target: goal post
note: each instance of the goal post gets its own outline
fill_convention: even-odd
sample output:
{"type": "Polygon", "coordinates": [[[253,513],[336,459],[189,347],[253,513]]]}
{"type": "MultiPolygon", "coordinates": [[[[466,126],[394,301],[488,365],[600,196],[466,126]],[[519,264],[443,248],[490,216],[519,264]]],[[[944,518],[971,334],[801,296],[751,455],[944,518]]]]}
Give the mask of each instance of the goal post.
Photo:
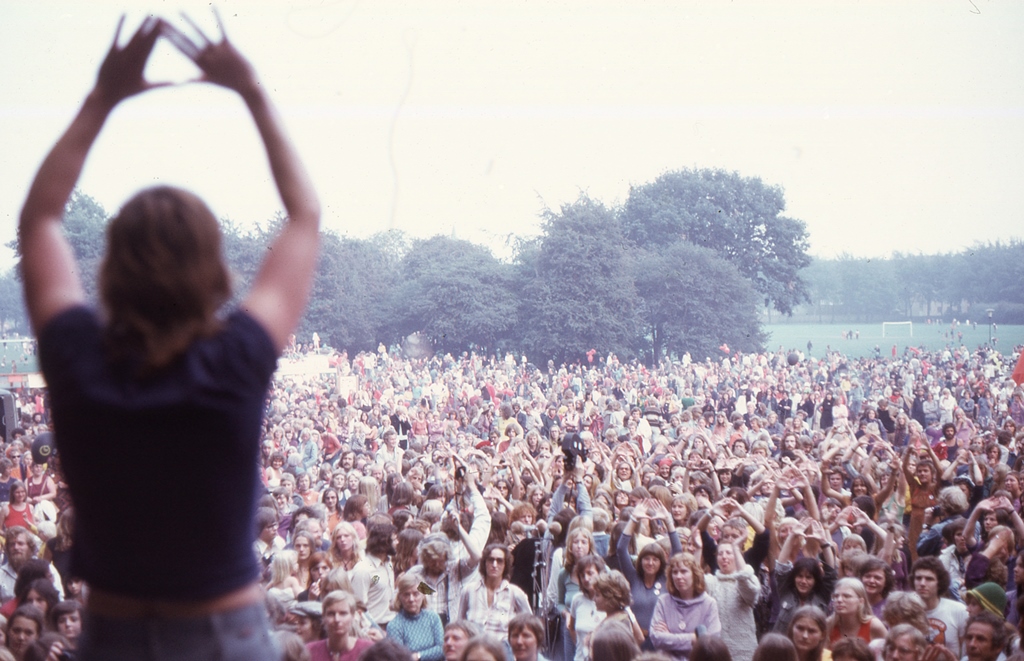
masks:
{"type": "Polygon", "coordinates": [[[893,334],[899,337],[913,337],[913,325],[911,321],[897,321],[895,322],[882,322],[882,336],[883,338],[893,334]],[[904,332],[903,328],[907,329],[904,332]]]}

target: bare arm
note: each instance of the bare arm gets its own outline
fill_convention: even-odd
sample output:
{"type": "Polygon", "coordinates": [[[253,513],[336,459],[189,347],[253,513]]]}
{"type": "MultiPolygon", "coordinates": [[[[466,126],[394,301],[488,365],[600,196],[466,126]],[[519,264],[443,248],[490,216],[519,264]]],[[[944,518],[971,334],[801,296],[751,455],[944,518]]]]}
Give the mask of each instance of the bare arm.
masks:
{"type": "Polygon", "coordinates": [[[818,503],[814,496],[810,482],[805,481],[803,485],[804,499],[804,503],[808,513],[814,520],[821,522],[822,519],[818,503]]]}
{"type": "Polygon", "coordinates": [[[279,352],[285,347],[289,334],[293,331],[305,309],[317,261],[319,242],[320,205],[315,190],[294,146],[286,134],[281,117],[251,65],[228,40],[221,25],[222,38],[215,43],[199,33],[204,42],[201,48],[193,44],[181,33],[168,26],[164,32],[204,72],[202,80],[228,88],[238,93],[248,107],[265,147],[271,171],[289,220],[268,251],[250,291],[243,302],[243,307],[265,327],[279,352]]]}
{"type": "Polygon", "coordinates": [[[912,483],[915,478],[910,469],[910,459],[913,441],[910,441],[904,450],[902,464],[902,471],[908,484],[912,483]]]}
{"type": "Polygon", "coordinates": [[[877,510],[881,510],[882,505],[886,502],[892,493],[900,479],[902,472],[899,464],[898,457],[894,457],[890,464],[890,474],[883,487],[874,497],[874,502],[877,510]]]}
{"type": "MultiPolygon", "coordinates": [[[[953,479],[959,466],[964,465],[970,462],[965,453],[960,453],[955,462],[950,462],[941,475],[941,480],[948,482],[953,479]]],[[[971,453],[967,452],[968,456],[971,453]]]]}
{"type": "Polygon", "coordinates": [[[779,482],[775,481],[772,487],[772,490],[765,507],[765,515],[763,524],[765,528],[771,530],[775,529],[775,520],[777,516],[776,507],[780,489],[779,482]]]}
{"type": "Polygon", "coordinates": [[[777,560],[778,563],[792,563],[798,551],[803,548],[804,540],[804,531],[801,529],[794,529],[787,538],[782,547],[777,560]]]}
{"type": "Polygon", "coordinates": [[[831,466],[828,461],[823,459],[820,472],[821,476],[821,490],[823,495],[840,501],[845,505],[849,505],[850,499],[842,494],[833,490],[829,484],[828,478],[828,474],[831,470],[831,466]]]}
{"type": "Polygon", "coordinates": [[[992,499],[987,499],[980,502],[971,513],[965,525],[964,532],[964,540],[967,547],[972,548],[976,542],[976,538],[975,534],[977,522],[981,516],[989,511],[993,508],[992,499]]]}
{"type": "Polygon", "coordinates": [[[147,18],[123,49],[117,43],[123,21],[123,16],[113,43],[100,69],[97,81],[74,120],[44,160],[31,186],[20,216],[19,239],[26,304],[33,329],[37,333],[54,317],[67,308],[84,302],[85,296],[72,250],[62,231],[62,218],[65,205],[80,175],[89,151],[111,112],[122,100],[156,86],[144,80],[143,71],[160,31],[161,21],[147,18]]]}

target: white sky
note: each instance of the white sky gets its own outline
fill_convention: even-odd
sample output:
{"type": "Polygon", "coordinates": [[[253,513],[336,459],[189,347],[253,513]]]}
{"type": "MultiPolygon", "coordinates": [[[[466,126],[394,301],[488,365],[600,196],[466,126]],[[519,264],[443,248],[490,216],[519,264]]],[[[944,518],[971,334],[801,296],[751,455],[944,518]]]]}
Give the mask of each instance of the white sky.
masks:
{"type": "MultiPolygon", "coordinates": [[[[573,201],[582,190],[611,205],[625,200],[630,185],[646,183],[665,171],[687,167],[722,167],[784,187],[790,215],[807,222],[813,255],[887,256],[894,250],[929,253],[960,249],[976,242],[1020,237],[1024,187],[1024,3],[1001,0],[932,0],[917,2],[734,1],[625,2],[283,1],[224,0],[219,4],[233,42],[252,59],[280,108],[319,189],[327,227],[359,238],[395,227],[417,238],[450,233],[499,250],[505,235],[537,233],[539,210],[573,201]]],[[[189,84],[131,99],[114,114],[97,143],[79,185],[112,211],[132,192],[159,181],[189,187],[206,199],[217,214],[242,222],[268,220],[280,206],[255,132],[242,104],[224,89],[189,84]]],[[[3,1],[0,17],[0,242],[13,238],[17,213],[35,169],[90,89],[120,13],[129,7],[127,33],[151,10],[174,19],[181,8],[214,31],[207,2],[3,1]]],[[[149,68],[150,78],[184,80],[192,75],[191,64],[162,42],[149,68]]],[[[0,267],[13,262],[3,249],[0,267]]]]}

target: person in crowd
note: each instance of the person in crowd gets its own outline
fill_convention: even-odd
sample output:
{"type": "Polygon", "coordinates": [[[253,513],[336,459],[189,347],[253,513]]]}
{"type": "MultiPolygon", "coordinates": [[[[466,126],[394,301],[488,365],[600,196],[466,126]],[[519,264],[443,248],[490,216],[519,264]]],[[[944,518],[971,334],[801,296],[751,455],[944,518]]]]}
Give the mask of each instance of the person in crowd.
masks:
{"type": "Polygon", "coordinates": [[[1007,641],[1007,633],[1002,618],[989,612],[981,612],[971,617],[967,622],[964,637],[964,647],[965,657],[970,661],[996,661],[1001,658],[1006,658],[1004,653],[1007,641]]]}
{"type": "Polygon", "coordinates": [[[331,538],[331,546],[329,550],[330,563],[336,568],[341,568],[350,573],[354,571],[357,564],[364,559],[357,530],[350,522],[343,521],[336,526],[331,538]]]}
{"type": "Polygon", "coordinates": [[[296,600],[301,602],[304,601],[319,601],[326,592],[323,588],[324,580],[331,570],[331,566],[329,562],[329,556],[325,553],[316,552],[311,555],[310,560],[309,579],[305,589],[297,595],[296,600]]]}
{"type": "Polygon", "coordinates": [[[17,527],[27,529],[31,531],[35,531],[35,524],[32,506],[29,502],[27,489],[25,483],[19,480],[11,482],[10,493],[10,501],[0,504],[0,530],[5,531],[17,527]]]}
{"type": "Polygon", "coordinates": [[[793,642],[783,634],[767,633],[759,642],[753,656],[753,661],[798,661],[798,657],[796,648],[793,642]]]}
{"type": "Polygon", "coordinates": [[[661,543],[651,542],[642,548],[634,561],[630,558],[628,549],[640,521],[652,521],[652,516],[663,522],[667,531],[672,554],[681,553],[682,549],[672,516],[664,516],[664,505],[653,500],[634,509],[629,521],[618,540],[616,548],[619,569],[629,582],[632,596],[632,608],[641,629],[644,633],[642,648],[648,650],[654,649],[650,639],[650,628],[655,606],[662,593],[667,592],[666,570],[668,555],[661,543]]]}
{"type": "Polygon", "coordinates": [[[544,631],[542,619],[530,614],[519,614],[509,621],[509,635],[508,640],[514,661],[546,661],[545,657],[540,653],[544,639],[544,631]]]}
{"type": "Polygon", "coordinates": [[[729,648],[724,639],[719,636],[706,636],[697,637],[691,656],[691,661],[732,661],[733,659],[729,648]]]}
{"type": "Polygon", "coordinates": [[[962,640],[968,616],[966,608],[963,604],[946,597],[950,584],[949,574],[938,559],[933,556],[927,556],[916,561],[911,570],[911,581],[915,591],[924,603],[930,629],[929,639],[933,642],[944,646],[956,657],[960,657],[962,650],[962,640]]]}
{"type": "Polygon", "coordinates": [[[850,577],[840,579],[836,584],[833,597],[834,611],[829,620],[829,640],[832,645],[845,638],[858,638],[867,643],[885,636],[887,631],[881,620],[873,615],[865,588],[859,579],[850,577]]]}
{"type": "Polygon", "coordinates": [[[894,588],[895,582],[894,572],[891,565],[880,558],[869,556],[864,560],[859,569],[857,575],[864,587],[874,616],[880,619],[887,598],[894,588]]]}
{"type": "Polygon", "coordinates": [[[757,644],[756,624],[754,616],[754,606],[760,593],[761,586],[751,566],[747,565],[737,543],[723,541],[718,545],[717,556],[718,571],[705,577],[706,589],[717,604],[722,629],[729,632],[725,642],[732,656],[735,661],[750,661],[757,644]]]}
{"type": "Polygon", "coordinates": [[[286,608],[290,607],[296,600],[297,595],[302,591],[302,587],[295,575],[297,568],[296,553],[290,550],[285,550],[276,554],[271,563],[271,577],[266,586],[268,594],[279,601],[286,608]]]}
{"type": "Polygon", "coordinates": [[[461,657],[467,643],[474,637],[480,635],[481,632],[478,626],[465,620],[457,620],[446,625],[444,631],[443,653],[445,661],[458,661],[461,657]]]}
{"type": "Polygon", "coordinates": [[[836,572],[833,548],[829,540],[824,537],[823,528],[812,520],[804,526],[794,526],[788,534],[777,559],[773,578],[777,606],[772,630],[778,633],[788,632],[794,615],[802,606],[815,606],[824,611],[828,610],[838,577],[836,572]],[[804,556],[793,561],[797,551],[802,551],[804,556]]]}
{"type": "Polygon", "coordinates": [[[412,661],[412,655],[405,647],[391,639],[384,639],[375,643],[364,651],[359,657],[360,661],[412,661]]]}
{"type": "Polygon", "coordinates": [[[639,656],[640,650],[632,634],[620,627],[605,627],[594,635],[592,642],[591,656],[595,659],[600,659],[608,661],[632,661],[639,656]]]}
{"type": "Polygon", "coordinates": [[[294,630],[304,645],[320,640],[323,636],[323,604],[317,601],[298,601],[291,606],[288,612],[289,618],[294,624],[294,630]]]}
{"type": "Polygon", "coordinates": [[[465,587],[462,593],[458,613],[458,619],[467,620],[479,626],[484,633],[496,637],[500,642],[508,639],[508,624],[515,615],[532,612],[526,596],[520,588],[512,584],[508,580],[511,574],[511,555],[507,547],[502,544],[489,544],[484,550],[479,568],[480,578],[474,583],[465,587]]]}
{"type": "Polygon", "coordinates": [[[831,653],[831,659],[834,661],[875,661],[875,656],[871,651],[867,643],[861,638],[856,637],[852,638],[845,638],[837,642],[832,646],[831,653]]]}
{"type": "Polygon", "coordinates": [[[883,653],[883,661],[898,661],[904,659],[916,661],[921,661],[928,647],[927,639],[921,631],[909,624],[897,624],[889,630],[884,642],[883,653]]]}
{"type": "MultiPolygon", "coordinates": [[[[409,569],[408,574],[417,578],[425,587],[429,608],[438,614],[444,622],[448,622],[451,614],[457,611],[464,583],[471,578],[479,565],[482,548],[481,543],[486,540],[484,525],[489,528],[490,516],[483,516],[486,509],[482,497],[473,497],[474,508],[473,523],[469,531],[463,527],[459,517],[449,512],[443,514],[441,527],[452,526],[457,527],[459,538],[458,542],[465,552],[459,553],[452,549],[454,545],[446,533],[434,533],[421,540],[418,551],[419,563],[409,569]]],[[[473,486],[475,496],[480,496],[473,486]]]]}
{"type": "Polygon", "coordinates": [[[460,661],[507,661],[508,658],[505,646],[500,640],[493,636],[486,633],[482,633],[468,641],[463,651],[460,661]]]}
{"type": "Polygon", "coordinates": [[[369,617],[377,624],[383,627],[396,615],[391,607],[395,591],[395,578],[390,558],[394,555],[393,539],[397,531],[394,525],[384,522],[370,524],[368,528],[365,557],[354,566],[349,576],[353,592],[358,600],[366,606],[369,617]]]}
{"type": "MultiPolygon", "coordinates": [[[[34,561],[38,553],[38,538],[26,529],[19,526],[15,526],[6,531],[4,548],[5,556],[0,563],[0,602],[5,603],[9,602],[16,597],[15,588],[20,573],[26,565],[34,561]]],[[[41,560],[45,568],[44,575],[49,575],[60,596],[62,590],[59,573],[54,570],[51,564],[41,560]]]]}
{"type": "Polygon", "coordinates": [[[693,554],[675,554],[670,558],[667,571],[669,577],[668,592],[659,598],[652,619],[650,635],[654,648],[667,653],[679,661],[687,661],[698,637],[698,630],[705,634],[718,635],[722,630],[718,604],[705,590],[705,574],[693,554]]]}
{"type": "Polygon", "coordinates": [[[327,638],[306,644],[312,661],[354,661],[373,644],[370,640],[353,636],[353,626],[356,609],[356,598],[350,593],[342,591],[332,591],[325,596],[322,603],[323,627],[327,638]]]}
{"type": "Polygon", "coordinates": [[[642,645],[647,637],[630,605],[631,601],[631,594],[628,583],[623,575],[619,571],[611,570],[597,576],[593,584],[593,598],[597,609],[605,614],[604,619],[599,622],[595,631],[612,626],[617,626],[627,630],[633,635],[637,644],[642,645]]]}
{"type": "Polygon", "coordinates": [[[426,596],[418,589],[421,582],[417,576],[406,574],[398,579],[395,586],[396,596],[393,608],[397,613],[387,626],[387,636],[412,651],[413,661],[439,661],[443,659],[444,632],[440,617],[436,612],[425,610],[427,601],[426,596]]]}
{"type": "Polygon", "coordinates": [[[14,611],[7,623],[6,636],[7,647],[17,661],[23,661],[29,648],[44,632],[44,615],[37,607],[30,605],[23,605],[14,611]]]}
{"type": "Polygon", "coordinates": [[[599,556],[594,554],[581,557],[574,563],[575,581],[579,587],[579,592],[573,597],[566,626],[575,648],[574,661],[585,661],[589,660],[590,636],[607,614],[604,610],[599,608],[595,600],[596,596],[593,584],[605,570],[604,560],[599,556]]]}
{"type": "Polygon", "coordinates": [[[82,605],[74,599],[69,599],[57,603],[48,613],[50,629],[59,633],[69,642],[65,648],[70,651],[76,649],[82,630],[82,605]]]}
{"type": "Polygon", "coordinates": [[[787,634],[797,650],[798,661],[822,661],[827,650],[828,638],[828,627],[826,613],[816,606],[802,606],[793,613],[787,634]]]}

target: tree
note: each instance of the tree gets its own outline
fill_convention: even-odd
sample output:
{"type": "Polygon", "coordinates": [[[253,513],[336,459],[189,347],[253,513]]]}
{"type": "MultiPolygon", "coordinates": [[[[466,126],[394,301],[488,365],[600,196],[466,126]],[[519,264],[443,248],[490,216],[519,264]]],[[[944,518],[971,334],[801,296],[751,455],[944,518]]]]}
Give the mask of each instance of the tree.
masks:
{"type": "Polygon", "coordinates": [[[888,260],[857,258],[845,253],[836,262],[839,285],[838,297],[845,314],[864,322],[872,320],[884,321],[901,317],[900,302],[898,297],[893,263],[888,260]]]}
{"type": "Polygon", "coordinates": [[[839,282],[833,260],[814,259],[804,272],[804,276],[808,285],[810,304],[817,314],[819,323],[823,322],[826,314],[830,323],[835,323],[835,312],[838,304],[839,282]]]}
{"type": "Polygon", "coordinates": [[[264,225],[257,225],[246,228],[232,220],[226,219],[219,221],[222,232],[222,252],[232,274],[232,302],[237,305],[250,287],[269,248],[272,240],[280,230],[286,220],[280,213],[264,225]]]}
{"type": "Polygon", "coordinates": [[[558,212],[549,210],[543,213],[542,236],[538,244],[526,244],[518,256],[522,283],[520,331],[523,347],[531,356],[553,359],[557,362],[583,360],[588,350],[629,354],[638,326],[636,315],[636,297],[629,260],[615,212],[582,194],[576,202],[562,206],[558,212]]]}
{"type": "MultiPolygon", "coordinates": [[[[75,188],[65,206],[63,220],[63,230],[72,250],[79,267],[79,273],[83,288],[88,298],[97,301],[97,282],[98,268],[105,250],[105,229],[109,216],[103,207],[93,198],[75,188]]],[[[14,250],[20,259],[20,247],[16,239],[6,245],[14,250]]]]}
{"type": "Polygon", "coordinates": [[[389,301],[396,283],[399,261],[405,245],[405,237],[399,233],[378,234],[365,241],[341,237],[331,232],[324,232],[317,271],[309,303],[299,331],[306,338],[317,332],[326,344],[354,351],[373,350],[386,335],[389,321],[389,301]]]}
{"type": "Polygon", "coordinates": [[[758,295],[734,265],[717,255],[714,251],[684,242],[677,242],[661,251],[647,251],[636,263],[636,287],[642,302],[641,308],[645,331],[641,339],[655,364],[665,353],[679,355],[686,351],[696,358],[722,356],[719,348],[724,342],[733,350],[750,352],[763,350],[765,336],[757,317],[758,295]]]}
{"type": "Polygon", "coordinates": [[[441,236],[415,241],[400,263],[401,283],[394,289],[390,305],[392,339],[400,339],[415,333],[423,333],[436,349],[443,352],[456,352],[478,347],[493,351],[500,343],[508,338],[515,325],[518,306],[513,284],[511,267],[499,261],[484,247],[462,240],[441,236]]]}
{"type": "Polygon", "coordinates": [[[779,186],[766,186],[759,178],[745,178],[734,172],[705,169],[670,172],[645,185],[632,187],[620,216],[624,235],[639,247],[653,249],[684,241],[713,250],[736,266],[770,305],[785,314],[790,314],[794,306],[808,300],[808,288],[798,272],[809,264],[807,231],[804,222],[781,215],[785,209],[784,193],[779,186]]]}

